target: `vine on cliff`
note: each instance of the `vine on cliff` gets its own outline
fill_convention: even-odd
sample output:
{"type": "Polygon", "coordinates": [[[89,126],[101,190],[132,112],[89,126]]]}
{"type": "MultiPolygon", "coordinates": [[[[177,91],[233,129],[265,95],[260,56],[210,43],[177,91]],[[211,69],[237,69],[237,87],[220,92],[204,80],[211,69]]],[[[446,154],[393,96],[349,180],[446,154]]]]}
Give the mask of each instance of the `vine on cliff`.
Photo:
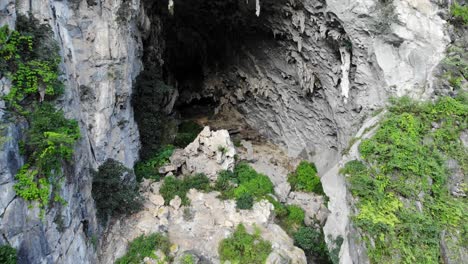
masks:
{"type": "Polygon", "coordinates": [[[64,202],[59,193],[63,164],[72,160],[73,146],[80,136],[78,122],[65,118],[63,111],[58,110],[48,101],[52,101],[63,92],[63,85],[59,78],[60,73],[59,69],[60,57],[58,53],[58,47],[52,36],[52,31],[48,25],[42,24],[31,16],[27,17],[19,15],[17,21],[17,30],[11,30],[6,26],[0,27],[0,69],[11,82],[11,90],[2,97],[8,107],[17,117],[26,119],[28,123],[28,128],[25,133],[25,140],[21,146],[26,158],[26,163],[19,171],[16,176],[17,183],[13,187],[19,196],[28,201],[38,201],[42,215],[51,198],[58,202],[64,202]]]}

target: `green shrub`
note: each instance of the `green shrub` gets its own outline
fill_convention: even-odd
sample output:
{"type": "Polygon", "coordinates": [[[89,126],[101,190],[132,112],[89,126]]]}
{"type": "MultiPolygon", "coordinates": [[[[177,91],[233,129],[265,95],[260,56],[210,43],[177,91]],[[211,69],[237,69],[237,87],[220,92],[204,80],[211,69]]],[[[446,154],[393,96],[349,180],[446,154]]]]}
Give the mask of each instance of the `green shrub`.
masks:
{"type": "Polygon", "coordinates": [[[17,31],[11,30],[6,26],[0,28],[0,79],[5,74],[12,82],[12,86],[8,94],[4,95],[2,99],[7,103],[8,109],[17,114],[25,116],[29,124],[29,128],[25,131],[26,139],[22,147],[23,152],[26,156],[27,163],[21,168],[16,176],[17,182],[14,187],[18,195],[28,201],[38,201],[42,215],[49,202],[51,191],[53,201],[66,203],[59,195],[62,172],[62,166],[71,159],[73,152],[73,147],[80,135],[77,121],[65,119],[63,111],[57,111],[52,104],[46,102],[54,99],[63,93],[63,85],[59,79],[59,67],[60,59],[58,46],[54,40],[51,28],[46,24],[42,24],[30,14],[28,18],[18,14],[17,21],[17,31]]]}
{"type": "Polygon", "coordinates": [[[256,177],[249,180],[245,182],[241,182],[239,186],[234,190],[234,194],[236,198],[238,198],[247,193],[255,197],[261,198],[268,194],[273,193],[273,187],[274,187],[270,179],[266,176],[262,174],[257,174],[256,177]]]}
{"type": "Polygon", "coordinates": [[[305,216],[303,209],[298,206],[294,205],[290,205],[286,206],[288,212],[287,219],[287,220],[290,224],[299,226],[303,225],[305,216]]]}
{"type": "Polygon", "coordinates": [[[171,144],[164,147],[150,159],[145,161],[141,161],[136,164],[134,169],[136,176],[137,181],[140,182],[144,179],[151,179],[159,181],[163,175],[159,174],[159,168],[169,163],[170,162],[169,158],[173,155],[174,148],[171,144]]]}
{"type": "Polygon", "coordinates": [[[132,213],[140,209],[142,204],[141,198],[138,189],[138,185],[125,178],[131,178],[127,175],[132,172],[119,162],[111,159],[109,159],[100,166],[97,172],[93,170],[92,195],[96,204],[97,214],[100,220],[105,223],[109,217],[132,213]]]}
{"type": "Polygon", "coordinates": [[[251,166],[246,163],[242,162],[236,166],[234,170],[235,178],[234,182],[236,183],[240,183],[247,182],[257,177],[259,175],[258,174],[251,166]]]}
{"type": "Polygon", "coordinates": [[[345,165],[341,172],[348,175],[351,192],[358,200],[358,212],[353,218],[353,223],[365,233],[363,239],[367,246],[371,262],[378,263],[398,262],[403,263],[440,263],[440,233],[444,230],[461,241],[463,232],[466,228],[462,219],[468,218],[468,204],[461,198],[450,196],[447,185],[450,173],[445,165],[447,158],[456,159],[464,175],[468,173],[468,153],[460,141],[460,133],[468,128],[468,103],[462,95],[457,98],[443,97],[434,103],[430,102],[426,103],[416,102],[406,97],[393,100],[388,113],[373,137],[362,141],[359,150],[364,162],[353,161],[345,165]],[[416,203],[421,205],[418,210],[416,203]]]}
{"type": "Polygon", "coordinates": [[[193,256],[194,255],[189,254],[185,254],[187,255],[184,255],[182,259],[182,263],[180,264],[195,264],[195,260],[193,256]]]}
{"type": "Polygon", "coordinates": [[[218,251],[222,262],[226,261],[230,261],[231,263],[246,264],[261,264],[265,262],[268,256],[271,252],[272,248],[270,243],[261,239],[258,233],[252,235],[247,232],[244,226],[241,223],[236,229],[232,236],[228,238],[221,241],[219,247],[218,251]]]}
{"type": "Polygon", "coordinates": [[[196,174],[198,175],[185,177],[184,179],[178,179],[172,176],[165,177],[163,184],[160,189],[160,193],[163,197],[167,206],[169,203],[176,195],[180,197],[183,205],[188,205],[190,201],[186,195],[189,190],[193,188],[198,190],[207,191],[210,189],[210,182],[206,175],[202,174],[196,174]]]}
{"type": "Polygon", "coordinates": [[[454,2],[454,3],[450,8],[451,14],[453,18],[457,21],[459,21],[465,25],[468,25],[468,6],[464,5],[461,5],[456,2],[454,2]]]}
{"type": "Polygon", "coordinates": [[[3,245],[1,246],[0,247],[0,263],[5,264],[16,264],[17,262],[17,253],[16,249],[8,245],[3,245]]]}
{"type": "Polygon", "coordinates": [[[204,128],[199,125],[193,121],[186,121],[182,123],[178,126],[178,130],[174,141],[174,145],[181,148],[184,148],[188,145],[193,142],[198,135],[203,129],[204,128]]]}
{"type": "MultiPolygon", "coordinates": [[[[224,170],[220,172],[219,171],[218,177],[215,183],[214,189],[220,192],[225,194],[228,193],[232,193],[234,188],[235,188],[233,184],[231,183],[236,179],[235,175],[232,171],[224,170]]],[[[228,197],[224,197],[223,194],[222,197],[226,198],[228,197]]]]}
{"type": "Polygon", "coordinates": [[[288,215],[288,211],[287,207],[272,197],[270,196],[266,196],[267,199],[272,205],[273,203],[275,215],[278,219],[283,219],[288,215]]]}
{"type": "Polygon", "coordinates": [[[254,199],[252,195],[248,193],[245,193],[236,199],[236,207],[239,209],[248,210],[246,209],[251,209],[253,206],[254,199]]]}
{"type": "Polygon", "coordinates": [[[320,263],[328,263],[328,249],[324,239],[323,232],[318,231],[311,227],[301,227],[295,232],[293,236],[294,240],[294,244],[304,250],[307,255],[322,259],[320,263]]]}
{"type": "Polygon", "coordinates": [[[274,186],[270,179],[266,176],[255,171],[251,166],[246,163],[240,163],[235,167],[233,172],[227,171],[223,171],[219,173],[218,178],[215,184],[215,189],[221,192],[220,198],[225,199],[236,199],[238,203],[242,204],[243,208],[238,209],[247,209],[248,202],[243,203],[250,200],[250,196],[254,200],[265,198],[268,199],[268,195],[273,193],[274,186]]]}
{"type": "Polygon", "coordinates": [[[44,103],[36,106],[33,112],[28,115],[30,126],[26,133],[26,138],[24,146],[24,150],[27,157],[27,162],[16,175],[17,182],[14,187],[19,196],[28,201],[39,201],[42,210],[48,205],[49,201],[50,185],[52,185],[52,193],[55,201],[63,201],[59,194],[60,188],[60,179],[64,163],[71,161],[74,145],[80,136],[79,126],[75,120],[69,120],[65,118],[63,112],[56,110],[50,103],[44,103]]]}
{"type": "Polygon", "coordinates": [[[293,191],[297,191],[312,192],[322,195],[324,194],[320,180],[317,174],[317,170],[314,164],[306,161],[301,161],[297,168],[295,172],[288,175],[288,181],[291,185],[293,191]]]}
{"type": "Polygon", "coordinates": [[[7,26],[0,28],[0,69],[8,75],[12,82],[12,86],[8,94],[3,98],[7,103],[10,109],[14,110],[22,114],[27,113],[24,109],[25,104],[32,102],[30,98],[38,100],[41,96],[40,91],[44,91],[45,96],[52,99],[63,92],[63,84],[58,80],[59,74],[58,66],[60,62],[60,58],[57,45],[53,39],[53,33],[48,25],[42,24],[31,16],[29,18],[19,15],[17,23],[18,32],[9,30],[7,26]]]}
{"type": "MultiPolygon", "coordinates": [[[[143,258],[148,257],[153,259],[157,259],[155,252],[160,249],[167,257],[170,252],[170,247],[171,245],[169,239],[165,236],[159,233],[155,233],[148,236],[141,235],[135,239],[130,243],[126,254],[122,257],[116,260],[114,264],[138,264],[143,263],[143,258]]],[[[168,261],[166,260],[158,260],[161,261],[168,261]]]]}

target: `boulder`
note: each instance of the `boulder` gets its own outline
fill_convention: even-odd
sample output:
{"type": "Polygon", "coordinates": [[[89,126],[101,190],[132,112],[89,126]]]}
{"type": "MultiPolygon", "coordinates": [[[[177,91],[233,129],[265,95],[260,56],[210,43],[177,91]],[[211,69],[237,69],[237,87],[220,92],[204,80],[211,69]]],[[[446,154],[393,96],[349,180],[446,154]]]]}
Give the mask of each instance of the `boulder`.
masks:
{"type": "Polygon", "coordinates": [[[236,151],[227,130],[212,131],[209,127],[205,127],[195,140],[184,149],[175,150],[173,154],[170,158],[170,163],[160,169],[160,173],[174,172],[181,168],[183,174],[189,174],[202,173],[206,175],[210,180],[215,181],[219,172],[223,170],[231,170],[234,168],[235,162],[234,158],[236,151]]]}

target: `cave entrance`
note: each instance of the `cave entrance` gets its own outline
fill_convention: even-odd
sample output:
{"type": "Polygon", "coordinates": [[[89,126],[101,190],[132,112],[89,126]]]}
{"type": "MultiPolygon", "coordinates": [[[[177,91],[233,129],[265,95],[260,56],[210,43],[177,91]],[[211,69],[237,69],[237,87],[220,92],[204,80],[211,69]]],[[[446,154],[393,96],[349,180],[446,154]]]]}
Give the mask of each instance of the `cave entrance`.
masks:
{"type": "MultiPolygon", "coordinates": [[[[222,72],[231,67],[235,67],[240,52],[248,47],[265,38],[274,38],[269,29],[264,26],[265,16],[258,16],[256,0],[174,0],[173,6],[167,1],[157,1],[147,0],[144,4],[150,18],[152,28],[144,40],[144,53],[143,58],[144,70],[137,79],[134,90],[133,99],[136,120],[139,127],[142,146],[140,155],[143,159],[148,158],[162,146],[176,142],[178,132],[185,127],[188,121],[195,122],[201,126],[207,124],[207,120],[213,117],[219,105],[219,99],[223,94],[219,91],[206,92],[205,83],[208,76],[222,72]]],[[[268,14],[268,3],[261,12],[268,14]]],[[[189,128],[195,128],[193,123],[189,128]]]]}

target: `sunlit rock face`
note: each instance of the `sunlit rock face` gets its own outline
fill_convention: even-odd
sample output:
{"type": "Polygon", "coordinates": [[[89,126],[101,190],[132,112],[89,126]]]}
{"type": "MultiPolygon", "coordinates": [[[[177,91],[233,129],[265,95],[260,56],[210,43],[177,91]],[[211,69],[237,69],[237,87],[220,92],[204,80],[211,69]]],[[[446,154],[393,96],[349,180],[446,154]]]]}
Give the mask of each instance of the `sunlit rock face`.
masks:
{"type": "MultiPolygon", "coordinates": [[[[23,124],[9,124],[5,125],[8,142],[1,145],[0,176],[1,180],[0,191],[0,244],[8,243],[18,249],[19,263],[96,263],[96,249],[90,241],[99,237],[100,231],[95,218],[94,202],[91,196],[91,178],[88,169],[95,168],[108,158],[118,159],[130,168],[138,157],[139,139],[130,101],[132,90],[132,82],[141,69],[140,57],[142,50],[140,35],[144,30],[145,16],[139,1],[112,0],[100,1],[96,0],[80,1],[25,0],[13,1],[2,1],[0,3],[0,23],[14,27],[17,14],[32,14],[43,23],[50,24],[61,50],[63,79],[67,88],[64,96],[58,100],[58,107],[64,110],[67,117],[77,119],[81,128],[81,138],[75,149],[74,159],[71,166],[64,167],[66,175],[60,195],[66,200],[66,205],[55,205],[47,210],[43,220],[39,216],[39,210],[30,208],[21,198],[16,197],[13,188],[15,174],[24,161],[19,154],[18,142],[22,139],[23,124]]],[[[2,94],[7,91],[8,82],[2,81],[1,87],[2,94]]],[[[3,103],[1,118],[8,118],[3,113],[3,103]]]]}
{"type": "MultiPolygon", "coordinates": [[[[67,116],[79,120],[82,137],[77,145],[73,164],[63,185],[62,194],[68,205],[47,210],[44,222],[40,220],[37,211],[28,209],[28,205],[13,194],[14,175],[23,162],[17,143],[21,140],[21,125],[7,123],[5,133],[11,140],[0,148],[0,242],[8,242],[19,249],[21,263],[97,263],[96,252],[91,242],[92,237],[99,234],[91,192],[91,180],[88,168],[95,168],[108,158],[117,159],[130,168],[138,158],[140,143],[138,129],[131,100],[135,79],[142,69],[154,68],[153,74],[177,90],[168,98],[162,98],[157,108],[169,113],[179,104],[202,98],[210,98],[217,103],[218,110],[224,107],[238,109],[251,126],[286,150],[287,154],[314,161],[323,175],[340,160],[342,151],[370,113],[384,105],[389,96],[408,94],[418,97],[430,97],[432,90],[432,71],[442,58],[448,40],[444,32],[445,21],[439,16],[448,6],[428,0],[290,0],[225,0],[205,0],[201,1],[175,0],[169,11],[167,1],[114,0],[0,0],[0,24],[14,25],[17,13],[31,13],[44,23],[49,23],[61,48],[63,76],[68,89],[58,103],[67,116]]],[[[327,226],[328,233],[345,237],[351,236],[343,181],[326,180],[324,188],[333,204],[331,215],[340,209],[343,213],[327,226]]],[[[345,241],[341,254],[343,263],[358,262],[359,257],[350,253],[358,247],[345,241]]],[[[8,91],[8,80],[0,80],[0,92],[8,91]]]]}

